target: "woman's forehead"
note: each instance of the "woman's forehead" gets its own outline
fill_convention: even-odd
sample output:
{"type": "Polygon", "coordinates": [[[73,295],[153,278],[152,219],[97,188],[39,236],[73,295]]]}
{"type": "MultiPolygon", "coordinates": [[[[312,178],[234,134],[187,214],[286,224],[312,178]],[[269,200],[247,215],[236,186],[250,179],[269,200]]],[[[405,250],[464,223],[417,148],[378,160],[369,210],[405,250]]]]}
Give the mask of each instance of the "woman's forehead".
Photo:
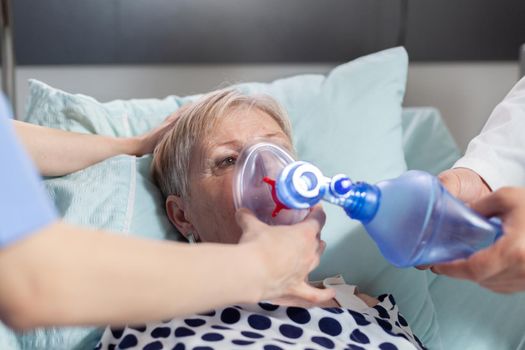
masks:
{"type": "Polygon", "coordinates": [[[281,127],[276,120],[266,113],[254,108],[253,109],[237,110],[221,118],[217,119],[212,127],[208,129],[199,143],[205,148],[212,147],[241,145],[252,139],[261,138],[261,139],[278,138],[289,139],[281,127]]]}

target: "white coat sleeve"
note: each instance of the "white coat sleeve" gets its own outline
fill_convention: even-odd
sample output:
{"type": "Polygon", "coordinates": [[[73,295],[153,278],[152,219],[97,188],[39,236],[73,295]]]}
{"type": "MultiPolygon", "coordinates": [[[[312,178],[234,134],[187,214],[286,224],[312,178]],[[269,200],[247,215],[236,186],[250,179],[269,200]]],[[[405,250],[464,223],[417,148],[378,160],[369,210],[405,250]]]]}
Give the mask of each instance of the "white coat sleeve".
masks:
{"type": "Polygon", "coordinates": [[[505,186],[525,186],[525,78],[522,78],[513,88],[504,99],[493,111],[480,134],[471,141],[464,156],[455,163],[454,168],[462,167],[471,169],[478,173],[494,191],[505,186]]]}

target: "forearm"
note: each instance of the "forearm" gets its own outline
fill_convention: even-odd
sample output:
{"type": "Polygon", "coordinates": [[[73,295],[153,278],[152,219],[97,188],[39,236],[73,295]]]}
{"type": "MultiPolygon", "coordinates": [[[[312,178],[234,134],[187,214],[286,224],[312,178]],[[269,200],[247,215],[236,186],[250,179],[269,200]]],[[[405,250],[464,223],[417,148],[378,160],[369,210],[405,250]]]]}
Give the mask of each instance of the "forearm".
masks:
{"type": "Polygon", "coordinates": [[[17,134],[39,170],[45,176],[58,176],[70,173],[84,168],[116,155],[121,154],[135,154],[138,148],[138,138],[116,138],[107,136],[83,134],[48,128],[18,121],[14,121],[14,126],[17,134]]]}
{"type": "Polygon", "coordinates": [[[75,228],[62,224],[58,224],[7,249],[0,254],[0,286],[1,308],[14,307],[15,318],[8,320],[13,325],[21,328],[50,325],[83,324],[124,324],[158,320],[206,310],[222,305],[258,301],[261,289],[261,276],[256,275],[258,270],[256,254],[241,246],[201,244],[197,247],[184,244],[142,240],[75,228]]]}

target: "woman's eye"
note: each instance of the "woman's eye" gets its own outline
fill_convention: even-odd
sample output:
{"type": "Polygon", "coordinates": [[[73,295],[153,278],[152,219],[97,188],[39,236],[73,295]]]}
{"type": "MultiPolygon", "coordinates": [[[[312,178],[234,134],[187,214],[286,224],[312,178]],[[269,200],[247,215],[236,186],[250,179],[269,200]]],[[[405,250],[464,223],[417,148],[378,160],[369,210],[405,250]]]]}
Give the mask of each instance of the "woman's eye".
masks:
{"type": "Polygon", "coordinates": [[[230,156],[229,156],[220,161],[218,165],[219,168],[227,168],[227,167],[235,165],[236,161],[236,157],[230,156]]]}

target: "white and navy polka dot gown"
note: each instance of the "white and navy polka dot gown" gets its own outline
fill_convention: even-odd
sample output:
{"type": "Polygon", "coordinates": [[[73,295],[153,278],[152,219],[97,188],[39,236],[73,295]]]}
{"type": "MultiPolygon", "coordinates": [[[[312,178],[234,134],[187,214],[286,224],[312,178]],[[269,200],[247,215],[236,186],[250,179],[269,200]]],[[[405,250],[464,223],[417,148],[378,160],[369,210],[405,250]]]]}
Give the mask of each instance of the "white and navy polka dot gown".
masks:
{"type": "Polygon", "coordinates": [[[383,295],[378,298],[380,302],[375,306],[359,311],[342,308],[306,308],[281,306],[265,303],[227,307],[185,318],[174,319],[166,322],[137,326],[128,326],[122,329],[110,328],[106,329],[96,349],[126,349],[157,350],[161,349],[178,350],[249,349],[279,350],[283,349],[377,349],[384,350],[407,349],[426,349],[412,332],[406,321],[399,313],[393,297],[389,295],[383,295]]]}

